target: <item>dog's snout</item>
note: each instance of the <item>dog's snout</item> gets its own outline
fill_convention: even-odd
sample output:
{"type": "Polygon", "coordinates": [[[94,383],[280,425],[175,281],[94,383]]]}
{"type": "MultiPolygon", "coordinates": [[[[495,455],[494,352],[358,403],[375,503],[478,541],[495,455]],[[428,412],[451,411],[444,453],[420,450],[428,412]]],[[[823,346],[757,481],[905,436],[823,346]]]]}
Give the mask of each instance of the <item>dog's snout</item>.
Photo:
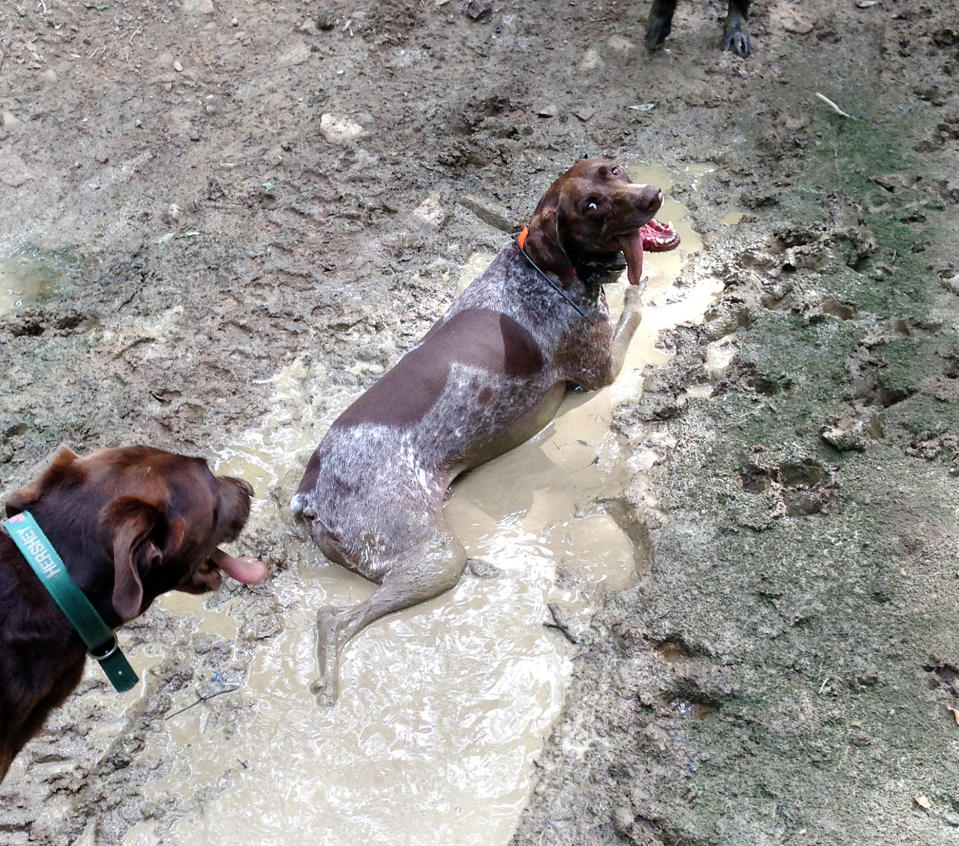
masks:
{"type": "Polygon", "coordinates": [[[251,484],[245,480],[239,478],[226,476],[221,478],[221,481],[231,484],[240,490],[248,499],[254,497],[254,490],[251,484]]]}
{"type": "Polygon", "coordinates": [[[636,197],[636,204],[639,210],[652,216],[662,206],[664,199],[661,189],[653,185],[640,185],[636,197]]]}

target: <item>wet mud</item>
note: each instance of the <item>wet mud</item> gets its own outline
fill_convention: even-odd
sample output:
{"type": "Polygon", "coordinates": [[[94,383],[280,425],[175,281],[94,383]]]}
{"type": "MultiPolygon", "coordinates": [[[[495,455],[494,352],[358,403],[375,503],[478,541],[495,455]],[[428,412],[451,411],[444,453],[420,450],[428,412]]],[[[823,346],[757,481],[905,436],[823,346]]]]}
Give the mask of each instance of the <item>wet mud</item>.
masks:
{"type": "Polygon", "coordinates": [[[664,50],[650,56],[642,45],[644,6],[623,3],[550,9],[460,3],[296,4],[50,0],[0,6],[0,308],[0,496],[21,485],[61,442],[80,450],[138,442],[201,455],[254,483],[259,501],[239,548],[269,560],[273,576],[254,590],[231,583],[210,597],[167,596],[121,634],[142,686],[120,698],[94,669],[17,761],[0,790],[0,840],[13,844],[288,843],[294,831],[323,843],[576,844],[959,843],[958,559],[959,244],[959,19],[951,3],[755,3],[749,23],[754,53],[746,60],[721,52],[722,4],[681,3],[664,50]],[[305,461],[331,419],[415,343],[473,274],[518,230],[553,177],[583,154],[608,153],[661,181],[687,231],[683,257],[650,256],[645,315],[622,378],[606,393],[571,395],[554,424],[530,443],[457,483],[446,511],[471,552],[470,571],[451,594],[370,628],[346,650],[341,704],[323,713],[309,697],[314,609],[361,599],[371,587],[323,560],[285,510],[305,461]]]}

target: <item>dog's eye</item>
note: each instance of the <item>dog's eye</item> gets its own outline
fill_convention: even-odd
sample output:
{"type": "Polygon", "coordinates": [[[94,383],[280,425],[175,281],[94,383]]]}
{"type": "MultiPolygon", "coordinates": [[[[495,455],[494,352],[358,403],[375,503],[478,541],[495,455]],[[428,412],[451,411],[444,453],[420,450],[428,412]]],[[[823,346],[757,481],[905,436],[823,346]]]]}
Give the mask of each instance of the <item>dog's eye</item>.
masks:
{"type": "Polygon", "coordinates": [[[622,172],[620,167],[618,166],[614,166],[611,170],[612,175],[617,176],[619,176],[622,172]]]}
{"type": "Polygon", "coordinates": [[[585,213],[590,214],[595,213],[598,209],[598,205],[596,201],[591,199],[587,199],[584,204],[584,209],[585,213]]]}

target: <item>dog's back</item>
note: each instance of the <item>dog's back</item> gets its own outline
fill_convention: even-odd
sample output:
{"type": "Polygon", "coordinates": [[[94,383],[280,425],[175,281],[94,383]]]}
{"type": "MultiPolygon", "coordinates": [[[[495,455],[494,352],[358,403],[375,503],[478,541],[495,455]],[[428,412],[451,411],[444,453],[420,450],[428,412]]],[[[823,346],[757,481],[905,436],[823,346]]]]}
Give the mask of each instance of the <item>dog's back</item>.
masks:
{"type": "MultiPolygon", "coordinates": [[[[374,552],[377,559],[393,558],[423,541],[432,531],[447,488],[455,476],[506,451],[528,439],[552,417],[565,389],[565,377],[556,371],[556,346],[583,321],[576,313],[543,308],[541,291],[532,287],[517,250],[507,249],[478,277],[415,347],[334,422],[314,454],[292,505],[293,511],[313,518],[312,533],[326,556],[351,567],[374,552]],[[535,322],[537,309],[545,318],[535,322]]],[[[598,309],[597,319],[606,320],[605,303],[598,309]]]]}

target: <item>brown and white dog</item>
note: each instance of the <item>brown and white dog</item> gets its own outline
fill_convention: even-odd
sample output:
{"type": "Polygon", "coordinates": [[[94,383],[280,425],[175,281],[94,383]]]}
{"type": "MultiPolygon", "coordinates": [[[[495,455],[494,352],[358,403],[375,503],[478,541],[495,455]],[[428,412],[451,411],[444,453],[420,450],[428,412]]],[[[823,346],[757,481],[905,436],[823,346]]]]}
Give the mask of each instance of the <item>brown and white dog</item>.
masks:
{"type": "Polygon", "coordinates": [[[465,565],[465,552],[445,528],[442,512],[444,495],[455,476],[522,443],[546,425],[557,411],[570,383],[592,390],[610,384],[621,369],[628,345],[639,324],[643,250],[675,248],[679,240],[671,228],[652,219],[664,200],[658,187],[631,183],[622,167],[609,160],[583,159],[554,182],[540,202],[521,238],[504,249],[408,354],[336,420],[311,457],[291,507],[295,514],[309,519],[311,535],[327,557],[381,585],[369,599],[349,609],[321,608],[317,624],[317,654],[320,676],[311,688],[321,704],[332,704],[338,695],[338,655],[345,642],[378,617],[432,598],[457,584],[465,565]],[[623,313],[614,329],[601,284],[619,276],[608,268],[624,253],[630,282],[623,313]]]}
{"type": "MultiPolygon", "coordinates": [[[[256,557],[233,558],[216,547],[237,538],[249,515],[252,488],[243,480],[213,476],[204,459],[181,456],[149,447],[103,449],[81,457],[64,446],[40,476],[7,497],[6,516],[29,510],[60,556],[69,574],[111,629],[141,615],[159,594],[174,589],[197,594],[220,585],[222,571],[249,585],[263,581],[267,570],[256,557]]],[[[38,732],[50,711],[63,702],[80,681],[86,660],[85,645],[9,537],[0,528],[0,782],[21,747],[38,732]]]]}

